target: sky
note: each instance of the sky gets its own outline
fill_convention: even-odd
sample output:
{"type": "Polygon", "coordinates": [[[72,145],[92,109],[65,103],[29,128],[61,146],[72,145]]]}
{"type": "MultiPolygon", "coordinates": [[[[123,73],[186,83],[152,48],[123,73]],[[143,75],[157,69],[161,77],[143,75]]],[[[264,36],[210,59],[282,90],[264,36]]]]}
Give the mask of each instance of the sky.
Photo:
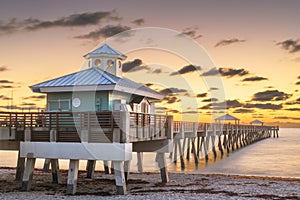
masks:
{"type": "Polygon", "coordinates": [[[206,121],[221,114],[225,107],[227,112],[241,119],[242,123],[248,123],[254,119],[258,119],[268,124],[284,127],[300,127],[300,30],[298,25],[300,1],[294,0],[281,1],[277,0],[245,1],[236,0],[222,1],[155,1],[133,1],[67,0],[63,1],[53,0],[12,0],[6,1],[0,0],[0,111],[45,107],[46,102],[44,94],[32,93],[28,86],[80,70],[84,61],[83,56],[104,41],[118,50],[124,50],[128,39],[135,39],[136,43],[143,42],[153,47],[126,51],[127,58],[123,66],[124,76],[162,92],[167,97],[157,104],[158,111],[175,115],[176,119],[206,121]],[[132,29],[146,34],[147,38],[138,39],[129,34],[132,29]],[[112,40],[113,36],[126,30],[127,40],[112,40]],[[167,44],[168,48],[164,50],[159,48],[169,41],[168,34],[179,36],[167,44]],[[165,37],[160,37],[160,33],[165,37]]]}

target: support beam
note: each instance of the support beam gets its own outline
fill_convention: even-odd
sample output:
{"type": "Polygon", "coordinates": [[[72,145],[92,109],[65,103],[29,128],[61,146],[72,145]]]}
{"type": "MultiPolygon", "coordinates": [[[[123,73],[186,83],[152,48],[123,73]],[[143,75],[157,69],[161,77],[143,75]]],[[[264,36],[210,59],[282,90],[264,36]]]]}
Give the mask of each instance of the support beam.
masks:
{"type": "Polygon", "coordinates": [[[96,164],[96,160],[88,160],[87,163],[87,178],[93,178],[96,164]]]}
{"type": "Polygon", "coordinates": [[[192,150],[194,158],[194,161],[196,165],[197,165],[199,161],[198,162],[199,159],[197,155],[195,144],[195,139],[196,138],[192,139],[192,150]]]}
{"type": "Polygon", "coordinates": [[[44,162],[43,171],[44,172],[46,173],[49,172],[50,166],[50,159],[46,158],[44,162]]]}
{"type": "Polygon", "coordinates": [[[76,192],[77,183],[78,175],[79,164],[79,160],[70,160],[69,167],[68,176],[67,185],[67,189],[66,193],[69,194],[75,194],[76,192]]]}
{"type": "Polygon", "coordinates": [[[137,162],[138,172],[142,173],[143,171],[143,152],[137,152],[137,162]]]}
{"type": "Polygon", "coordinates": [[[22,184],[22,190],[25,191],[30,191],[31,187],[31,184],[32,182],[34,169],[36,158],[27,158],[26,165],[23,177],[22,184]]]}
{"type": "Polygon", "coordinates": [[[59,171],[59,163],[58,159],[51,159],[51,165],[52,177],[53,183],[58,184],[62,183],[61,182],[61,175],[59,171]]]}
{"type": "Polygon", "coordinates": [[[117,195],[125,195],[127,193],[126,188],[126,184],[124,172],[124,166],[122,161],[112,161],[114,167],[114,171],[116,183],[116,191],[117,195]]]}
{"type": "Polygon", "coordinates": [[[104,170],[105,174],[109,174],[110,172],[109,166],[109,162],[104,160],[103,162],[104,170]]]}
{"type": "Polygon", "coordinates": [[[156,158],[157,163],[158,161],[158,167],[160,168],[162,183],[167,183],[169,181],[168,176],[167,165],[166,167],[165,153],[157,153],[156,158]]]}
{"type": "Polygon", "coordinates": [[[128,181],[129,174],[130,170],[130,166],[131,162],[129,159],[128,161],[124,161],[124,173],[126,184],[128,181]]]}
{"type": "Polygon", "coordinates": [[[181,168],[183,171],[185,167],[184,158],[184,151],[181,146],[180,140],[179,138],[177,142],[178,144],[178,148],[180,156],[181,168]]]}
{"type": "Polygon", "coordinates": [[[16,171],[16,175],[15,180],[18,181],[22,181],[24,171],[25,165],[25,158],[20,157],[20,149],[18,152],[18,157],[16,171]]]}

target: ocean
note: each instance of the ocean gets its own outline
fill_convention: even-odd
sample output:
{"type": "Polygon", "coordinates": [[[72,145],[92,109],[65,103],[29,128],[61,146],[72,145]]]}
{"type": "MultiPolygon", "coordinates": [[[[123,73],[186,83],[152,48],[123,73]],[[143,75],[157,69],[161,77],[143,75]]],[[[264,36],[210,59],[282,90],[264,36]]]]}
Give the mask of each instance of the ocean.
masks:
{"type": "MultiPolygon", "coordinates": [[[[279,177],[289,177],[300,178],[300,128],[281,128],[279,132],[279,138],[269,138],[244,147],[226,155],[221,158],[219,152],[216,160],[214,160],[211,155],[208,163],[201,159],[197,167],[192,159],[189,161],[185,160],[185,168],[181,169],[180,163],[179,159],[175,165],[167,156],[168,168],[170,172],[197,173],[231,174],[244,175],[251,175],[279,177]]],[[[9,151],[0,151],[0,167],[15,167],[17,160],[17,152],[9,151]]],[[[144,153],[144,171],[157,171],[157,168],[155,160],[155,155],[152,153],[144,153]]],[[[137,171],[136,162],[137,164],[135,153],[131,165],[131,171],[137,171]]],[[[68,160],[60,160],[60,167],[66,169],[68,168],[68,160]]],[[[37,159],[35,168],[43,168],[43,159],[37,159]]],[[[96,170],[103,170],[102,162],[98,161],[96,166],[96,170]]],[[[80,169],[85,169],[86,161],[80,161],[80,169]]]]}

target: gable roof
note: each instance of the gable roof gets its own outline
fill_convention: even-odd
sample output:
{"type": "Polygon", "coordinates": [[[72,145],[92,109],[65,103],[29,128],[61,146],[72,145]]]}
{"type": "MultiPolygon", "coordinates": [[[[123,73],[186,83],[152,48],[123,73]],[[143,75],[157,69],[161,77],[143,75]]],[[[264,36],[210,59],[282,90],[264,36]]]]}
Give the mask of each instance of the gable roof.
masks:
{"type": "Polygon", "coordinates": [[[49,93],[52,92],[62,92],[85,91],[96,91],[113,90],[133,94],[139,95],[156,99],[162,99],[163,95],[149,88],[125,78],[121,78],[109,73],[104,71],[97,67],[90,68],[73,73],[46,81],[30,86],[33,92],[49,93]]]}
{"type": "Polygon", "coordinates": [[[222,116],[221,116],[215,119],[216,120],[239,120],[239,119],[231,115],[227,114],[222,116]]]}
{"type": "Polygon", "coordinates": [[[100,56],[98,55],[107,56],[115,56],[121,59],[125,59],[126,57],[125,55],[109,46],[110,45],[105,44],[103,45],[98,48],[97,48],[94,50],[85,55],[84,57],[88,58],[90,56],[100,56]]]}
{"type": "Polygon", "coordinates": [[[255,119],[257,120],[255,120],[249,123],[252,124],[263,124],[263,122],[259,120],[255,119]]]}

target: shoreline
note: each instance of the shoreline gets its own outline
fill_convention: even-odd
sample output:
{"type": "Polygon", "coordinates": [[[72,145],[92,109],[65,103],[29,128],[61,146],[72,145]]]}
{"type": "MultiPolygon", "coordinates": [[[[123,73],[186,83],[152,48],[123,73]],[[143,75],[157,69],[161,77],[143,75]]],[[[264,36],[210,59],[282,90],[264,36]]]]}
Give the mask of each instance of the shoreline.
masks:
{"type": "MultiPolygon", "coordinates": [[[[296,177],[278,176],[273,176],[265,175],[267,176],[260,175],[256,175],[236,174],[216,173],[215,173],[187,172],[179,172],[173,171],[168,173],[173,174],[179,174],[194,175],[198,175],[210,177],[219,176],[234,178],[256,179],[265,180],[272,180],[291,181],[299,181],[300,183],[300,177],[296,177]]],[[[145,172],[141,173],[137,172],[130,172],[130,174],[161,174],[158,172],[145,172]]],[[[16,168],[12,167],[0,167],[0,177],[1,175],[1,170],[16,170],[16,168]]],[[[38,168],[34,168],[35,172],[39,172],[42,173],[42,169],[38,168]]],[[[69,171],[66,169],[60,169],[60,172],[64,172],[66,173],[69,171]]],[[[95,170],[95,173],[104,173],[104,171],[100,170],[95,170]]],[[[80,173],[84,173],[87,171],[83,170],[79,170],[80,173]]],[[[1,180],[1,176],[0,178],[1,180]]]]}
{"type": "Polygon", "coordinates": [[[114,175],[111,174],[107,175],[100,171],[96,171],[93,179],[85,178],[87,172],[83,171],[79,171],[77,192],[76,195],[65,195],[66,185],[67,170],[61,170],[62,183],[58,185],[52,183],[51,173],[45,173],[40,169],[35,170],[33,179],[32,190],[29,192],[24,192],[20,190],[21,183],[14,181],[15,169],[7,167],[0,167],[0,199],[70,199],[142,199],[154,199],[203,199],[207,198],[212,199],[300,199],[300,178],[294,178],[275,177],[253,176],[248,176],[217,174],[174,173],[169,173],[170,181],[166,184],[161,184],[160,174],[155,172],[146,172],[142,174],[138,173],[130,173],[127,186],[128,194],[124,196],[119,196],[115,195],[115,190],[114,175]]]}

